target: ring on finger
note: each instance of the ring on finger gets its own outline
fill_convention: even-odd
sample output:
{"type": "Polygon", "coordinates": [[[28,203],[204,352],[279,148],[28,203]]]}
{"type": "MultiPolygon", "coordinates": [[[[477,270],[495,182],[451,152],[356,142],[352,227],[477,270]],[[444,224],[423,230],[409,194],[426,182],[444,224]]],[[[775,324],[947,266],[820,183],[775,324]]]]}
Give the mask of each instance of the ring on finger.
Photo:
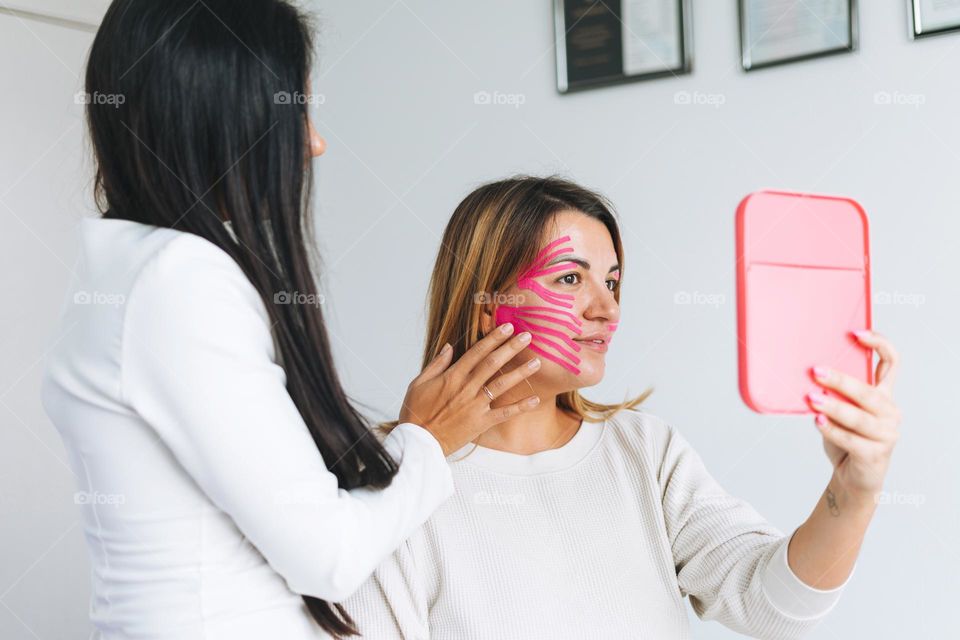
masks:
{"type": "Polygon", "coordinates": [[[495,399],[494,395],[489,389],[486,385],[482,385],[481,389],[486,396],[492,401],[495,399]]]}

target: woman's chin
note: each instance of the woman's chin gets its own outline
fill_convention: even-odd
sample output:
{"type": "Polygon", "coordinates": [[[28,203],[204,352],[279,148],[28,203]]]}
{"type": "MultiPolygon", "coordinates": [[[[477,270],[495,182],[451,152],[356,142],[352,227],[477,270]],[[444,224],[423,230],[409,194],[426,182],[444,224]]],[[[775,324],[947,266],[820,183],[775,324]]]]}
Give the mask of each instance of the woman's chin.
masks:
{"type": "Polygon", "coordinates": [[[549,388],[559,394],[593,386],[597,384],[602,380],[604,373],[604,362],[594,363],[583,360],[578,365],[578,373],[554,363],[544,363],[543,368],[537,375],[536,385],[538,392],[542,392],[549,388]]]}
{"type": "Polygon", "coordinates": [[[591,362],[585,358],[579,365],[579,374],[570,373],[570,378],[573,389],[579,389],[593,386],[600,383],[604,377],[605,369],[605,364],[602,359],[597,362],[591,362]]]}
{"type": "Polygon", "coordinates": [[[578,388],[584,388],[593,386],[600,383],[603,378],[603,372],[602,369],[598,371],[593,371],[589,373],[582,371],[578,377],[577,375],[578,388]]]}

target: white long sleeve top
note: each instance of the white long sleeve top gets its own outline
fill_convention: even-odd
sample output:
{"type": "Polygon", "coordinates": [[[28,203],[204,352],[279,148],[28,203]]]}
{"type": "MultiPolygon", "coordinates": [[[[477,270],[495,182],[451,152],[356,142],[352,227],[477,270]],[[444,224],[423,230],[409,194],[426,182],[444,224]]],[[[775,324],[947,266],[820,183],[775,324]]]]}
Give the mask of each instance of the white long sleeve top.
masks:
{"type": "Polygon", "coordinates": [[[421,529],[376,570],[372,578],[346,603],[365,637],[374,639],[441,640],[675,639],[691,637],[684,597],[688,597],[696,615],[753,637],[798,639],[833,608],[845,585],[829,590],[814,589],[801,581],[786,563],[789,538],[763,519],[747,502],[728,495],[707,471],[700,457],[674,427],[645,412],[623,411],[601,424],[583,423],[574,437],[561,447],[526,456],[469,445],[449,457],[456,487],[455,497],[440,507],[421,529]]]}
{"type": "Polygon", "coordinates": [[[83,527],[92,562],[91,618],[101,638],[251,639],[282,638],[293,640],[327,637],[307,614],[299,593],[339,603],[357,589],[378,565],[453,492],[452,477],[438,441],[420,426],[403,423],[385,442],[390,453],[403,463],[391,486],[384,490],[341,490],[325,464],[286,388],[263,301],[237,264],[223,250],[195,235],[126,221],[97,219],[82,221],[77,281],[67,300],[61,332],[47,364],[42,393],[45,408],[61,435],[78,482],[83,527]]]}

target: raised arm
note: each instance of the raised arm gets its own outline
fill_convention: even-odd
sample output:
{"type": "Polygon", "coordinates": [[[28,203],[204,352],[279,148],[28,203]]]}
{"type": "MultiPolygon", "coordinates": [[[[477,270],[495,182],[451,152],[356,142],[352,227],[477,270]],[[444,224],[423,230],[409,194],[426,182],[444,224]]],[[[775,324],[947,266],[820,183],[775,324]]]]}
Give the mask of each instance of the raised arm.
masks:
{"type": "Polygon", "coordinates": [[[790,566],[808,584],[822,588],[831,588],[844,582],[851,572],[868,526],[875,511],[894,447],[899,438],[900,412],[893,399],[893,387],[899,367],[899,358],[892,344],[885,338],[873,332],[863,331],[854,334],[862,344],[877,351],[879,356],[874,385],[869,385],[845,374],[820,367],[815,367],[814,374],[820,384],[837,392],[840,396],[827,396],[822,393],[812,394],[809,399],[817,414],[815,422],[823,437],[825,451],[834,468],[833,475],[810,516],[798,529],[790,545],[790,566]]]}
{"type": "Polygon", "coordinates": [[[669,427],[659,478],[667,531],[671,545],[681,592],[690,597],[695,613],[703,620],[716,620],[736,631],[757,637],[799,638],[830,611],[840,596],[841,589],[821,590],[805,584],[790,568],[787,562],[788,538],[764,519],[747,503],[726,493],[707,471],[700,457],[676,430],[669,427]]]}

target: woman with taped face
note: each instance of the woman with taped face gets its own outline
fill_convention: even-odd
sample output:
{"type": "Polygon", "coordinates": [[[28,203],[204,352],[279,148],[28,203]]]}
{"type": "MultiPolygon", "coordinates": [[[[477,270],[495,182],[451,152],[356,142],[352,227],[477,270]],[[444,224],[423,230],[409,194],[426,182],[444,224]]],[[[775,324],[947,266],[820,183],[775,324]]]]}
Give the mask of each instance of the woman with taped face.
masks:
{"type": "Polygon", "coordinates": [[[514,402],[519,395],[535,393],[543,400],[537,409],[503,422],[448,457],[457,491],[374,575],[347,604],[355,614],[360,631],[369,637],[450,639],[508,637],[537,638],[688,638],[689,628],[683,597],[688,596],[696,614],[747,634],[765,637],[799,637],[833,608],[849,570],[834,584],[812,586],[797,577],[790,536],[776,529],[745,502],[726,493],[708,473],[696,451],[672,424],[637,408],[651,391],[614,406],[586,399],[580,391],[601,381],[619,319],[624,256],[618,225],[609,203],[596,193],[558,178],[518,177],[480,186],[460,203],[446,229],[431,280],[425,362],[448,342],[458,355],[506,321],[532,334],[531,347],[505,365],[503,371],[530,370],[536,372],[515,390],[486,385],[493,404],[514,402]]]}

